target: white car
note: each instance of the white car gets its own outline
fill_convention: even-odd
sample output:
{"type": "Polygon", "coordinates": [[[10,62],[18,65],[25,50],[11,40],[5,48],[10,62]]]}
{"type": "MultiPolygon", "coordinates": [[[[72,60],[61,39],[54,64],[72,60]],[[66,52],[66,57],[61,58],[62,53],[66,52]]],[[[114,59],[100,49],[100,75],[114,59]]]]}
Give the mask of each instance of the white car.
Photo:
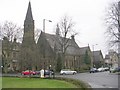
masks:
{"type": "Polygon", "coordinates": [[[103,72],[105,69],[101,67],[101,68],[96,69],[100,72],[103,72]]]}
{"type": "Polygon", "coordinates": [[[73,75],[77,73],[77,71],[75,71],[68,69],[62,69],[60,72],[61,75],[72,74],[73,74],[73,75]]]}
{"type": "Polygon", "coordinates": [[[106,67],[104,68],[106,72],[107,71],[109,70],[109,67],[106,67]]]}
{"type": "Polygon", "coordinates": [[[109,71],[111,73],[113,73],[115,70],[115,68],[111,67],[109,71]]]}

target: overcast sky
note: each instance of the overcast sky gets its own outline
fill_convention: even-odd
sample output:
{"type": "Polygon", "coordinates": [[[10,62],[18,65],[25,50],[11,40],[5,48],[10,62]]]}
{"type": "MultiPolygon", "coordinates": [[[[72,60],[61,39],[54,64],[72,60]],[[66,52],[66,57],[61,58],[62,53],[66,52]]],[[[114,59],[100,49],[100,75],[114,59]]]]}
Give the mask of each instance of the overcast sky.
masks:
{"type": "MultiPolygon", "coordinates": [[[[56,23],[60,21],[61,17],[62,17],[65,15],[66,15],[70,16],[75,24],[75,30],[80,34],[75,37],[76,41],[80,47],[83,47],[89,45],[92,51],[93,49],[93,47],[91,46],[95,45],[94,48],[94,50],[102,50],[102,51],[104,55],[106,54],[108,50],[106,41],[105,36],[104,34],[106,29],[104,25],[104,21],[105,15],[106,10],[109,5],[113,0],[30,0],[31,2],[32,11],[33,17],[35,21],[35,28],[42,29],[43,29],[43,19],[53,20],[52,21],[52,23],[48,22],[46,22],[46,33],[52,33],[52,35],[55,31],[55,27],[56,23]],[[97,45],[94,44],[99,44],[97,45]]],[[[5,20],[14,22],[15,23],[23,28],[24,21],[26,14],[28,6],[29,0],[0,0],[0,23],[4,22],[5,20]]]]}

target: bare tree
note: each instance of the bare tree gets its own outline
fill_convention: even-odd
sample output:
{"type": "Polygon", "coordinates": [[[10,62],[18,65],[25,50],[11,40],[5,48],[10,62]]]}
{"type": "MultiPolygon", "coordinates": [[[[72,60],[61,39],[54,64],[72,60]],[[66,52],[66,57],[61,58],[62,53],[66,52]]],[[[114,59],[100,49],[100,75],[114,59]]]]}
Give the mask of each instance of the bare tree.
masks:
{"type": "Polygon", "coordinates": [[[11,69],[11,64],[10,63],[12,62],[13,56],[12,58],[13,51],[13,47],[14,49],[12,41],[16,39],[13,38],[19,39],[19,38],[21,34],[21,28],[17,26],[17,25],[12,22],[9,22],[7,21],[2,24],[4,25],[1,25],[0,32],[1,37],[0,38],[3,38],[2,47],[2,58],[4,69],[4,70],[7,74],[8,71],[7,71],[10,66],[11,69]]]}
{"type": "Polygon", "coordinates": [[[3,38],[2,33],[2,26],[0,24],[0,39],[2,39],[3,38]]]}
{"type": "Polygon", "coordinates": [[[3,70],[6,74],[8,71],[8,64],[10,63],[11,59],[11,45],[8,39],[9,38],[4,37],[3,40],[4,38],[4,42],[2,42],[2,60],[3,70]]]}
{"type": "Polygon", "coordinates": [[[40,29],[36,29],[35,32],[35,39],[36,43],[37,41],[39,38],[39,37],[41,30],[40,29]]]}
{"type": "Polygon", "coordinates": [[[64,16],[61,21],[57,24],[57,28],[59,31],[58,32],[61,38],[59,41],[60,46],[61,44],[62,49],[62,53],[66,54],[65,53],[68,46],[69,46],[68,41],[69,41],[71,36],[75,36],[77,34],[74,30],[74,25],[75,25],[71,18],[67,16],[64,16]]]}
{"type": "Polygon", "coordinates": [[[113,46],[117,44],[117,46],[119,42],[120,44],[120,2],[117,1],[117,2],[112,3],[109,8],[106,16],[105,21],[107,25],[107,32],[106,32],[109,38],[110,45],[113,46]]]}
{"type": "MultiPolygon", "coordinates": [[[[74,26],[75,25],[71,18],[67,16],[64,16],[59,23],[57,23],[57,28],[56,28],[56,35],[58,35],[59,40],[56,41],[59,43],[60,46],[60,51],[61,51],[62,59],[61,63],[59,62],[59,64],[63,65],[63,64],[61,64],[61,63],[63,63],[63,61],[65,60],[65,54],[66,54],[66,51],[68,47],[71,45],[68,43],[70,39],[70,38],[72,36],[74,37],[77,33],[75,33],[75,31],[74,31],[74,26]]],[[[61,66],[61,69],[63,66],[61,66]]]]}
{"type": "Polygon", "coordinates": [[[1,26],[1,30],[0,31],[1,31],[3,35],[1,36],[4,36],[8,38],[9,40],[10,41],[11,41],[15,38],[20,39],[22,34],[23,34],[23,30],[15,24],[13,22],[5,21],[6,22],[2,25],[4,26],[1,26]]]}

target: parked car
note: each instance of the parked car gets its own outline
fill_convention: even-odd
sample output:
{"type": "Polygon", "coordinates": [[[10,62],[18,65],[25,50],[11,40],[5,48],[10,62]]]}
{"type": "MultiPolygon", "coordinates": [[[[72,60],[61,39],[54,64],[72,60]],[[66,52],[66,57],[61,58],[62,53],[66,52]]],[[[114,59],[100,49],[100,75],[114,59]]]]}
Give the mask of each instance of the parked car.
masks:
{"type": "Polygon", "coordinates": [[[35,71],[27,70],[26,71],[22,71],[22,75],[36,75],[36,72],[35,71]]]}
{"type": "Polygon", "coordinates": [[[73,74],[73,75],[77,73],[77,71],[75,71],[68,69],[63,69],[60,71],[60,75],[73,74]]]}
{"type": "Polygon", "coordinates": [[[40,71],[35,71],[35,74],[38,75],[40,74],[40,71]]]}
{"type": "Polygon", "coordinates": [[[91,68],[90,71],[90,73],[94,73],[99,71],[95,68],[91,68]]]}
{"type": "Polygon", "coordinates": [[[115,68],[111,67],[109,71],[111,73],[115,72],[115,68]]]}
{"type": "Polygon", "coordinates": [[[117,68],[110,68],[110,73],[120,72],[120,67],[115,67],[117,68]]]}
{"type": "Polygon", "coordinates": [[[109,67],[105,67],[104,69],[105,71],[109,71],[109,67]]]}
{"type": "Polygon", "coordinates": [[[97,72],[101,72],[105,71],[105,68],[101,67],[97,69],[99,71],[97,72]]]}
{"type": "Polygon", "coordinates": [[[45,70],[45,75],[50,75],[51,72],[51,75],[54,75],[54,71],[52,70],[45,70]]]}
{"type": "Polygon", "coordinates": [[[118,67],[114,70],[116,70],[116,72],[120,72],[120,67],[118,67]]]}

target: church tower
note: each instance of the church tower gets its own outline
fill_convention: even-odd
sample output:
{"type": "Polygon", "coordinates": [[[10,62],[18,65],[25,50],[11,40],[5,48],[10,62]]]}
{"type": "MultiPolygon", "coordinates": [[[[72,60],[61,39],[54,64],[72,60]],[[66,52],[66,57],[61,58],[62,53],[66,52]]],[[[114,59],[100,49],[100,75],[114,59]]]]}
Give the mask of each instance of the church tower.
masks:
{"type": "Polygon", "coordinates": [[[31,45],[35,43],[34,34],[34,22],[32,14],[31,5],[30,1],[29,3],[26,15],[24,22],[24,30],[23,43],[27,44],[26,43],[29,45],[31,45]]]}
{"type": "Polygon", "coordinates": [[[23,39],[21,47],[20,56],[20,69],[23,70],[27,70],[27,69],[31,70],[35,70],[38,65],[36,64],[39,63],[35,60],[37,60],[37,54],[38,54],[36,50],[37,50],[35,41],[34,36],[34,22],[32,14],[31,5],[31,3],[29,2],[27,11],[26,16],[24,22],[24,32],[23,39]]]}

